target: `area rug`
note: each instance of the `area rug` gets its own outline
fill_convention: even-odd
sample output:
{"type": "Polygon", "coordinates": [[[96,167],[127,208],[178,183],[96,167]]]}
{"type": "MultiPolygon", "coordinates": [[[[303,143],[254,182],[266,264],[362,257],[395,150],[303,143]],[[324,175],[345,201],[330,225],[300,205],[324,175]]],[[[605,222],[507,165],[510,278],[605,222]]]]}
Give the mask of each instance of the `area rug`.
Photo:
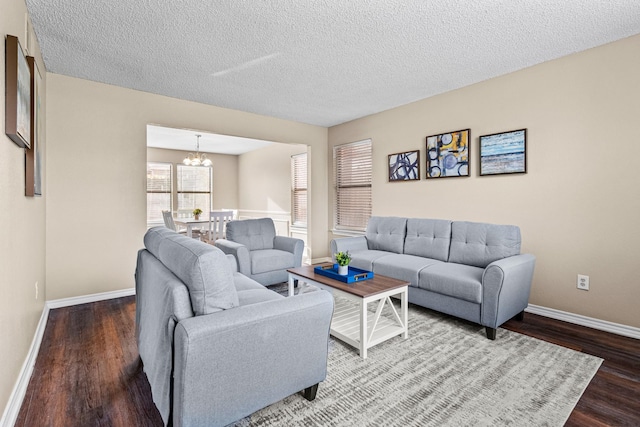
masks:
{"type": "Polygon", "coordinates": [[[562,426],[599,367],[602,359],[500,328],[495,341],[486,339],[483,327],[415,306],[409,305],[409,339],[397,337],[370,349],[366,360],[361,359],[355,349],[332,337],[330,341],[327,379],[320,384],[316,399],[311,402],[296,394],[259,411],[233,425],[240,427],[254,426],[562,426]]]}

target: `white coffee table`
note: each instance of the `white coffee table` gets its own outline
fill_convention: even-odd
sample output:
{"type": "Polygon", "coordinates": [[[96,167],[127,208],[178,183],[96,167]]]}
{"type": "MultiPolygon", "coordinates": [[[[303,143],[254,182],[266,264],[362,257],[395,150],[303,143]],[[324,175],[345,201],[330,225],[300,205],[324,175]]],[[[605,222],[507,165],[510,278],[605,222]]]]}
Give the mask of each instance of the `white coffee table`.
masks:
{"type": "Polygon", "coordinates": [[[298,268],[288,269],[288,275],[289,296],[294,295],[294,280],[298,280],[300,293],[304,292],[306,283],[328,291],[342,298],[337,298],[331,325],[331,335],[358,349],[360,355],[363,359],[367,358],[367,350],[372,347],[398,335],[402,335],[404,339],[408,338],[408,282],[403,281],[380,275],[376,275],[370,279],[349,284],[315,273],[314,266],[304,266],[298,268]],[[400,300],[400,308],[399,312],[391,300],[391,296],[398,296],[400,300]],[[370,316],[368,305],[377,302],[378,304],[374,315],[370,316]],[[391,315],[383,314],[383,309],[387,305],[390,309],[391,315]]]}

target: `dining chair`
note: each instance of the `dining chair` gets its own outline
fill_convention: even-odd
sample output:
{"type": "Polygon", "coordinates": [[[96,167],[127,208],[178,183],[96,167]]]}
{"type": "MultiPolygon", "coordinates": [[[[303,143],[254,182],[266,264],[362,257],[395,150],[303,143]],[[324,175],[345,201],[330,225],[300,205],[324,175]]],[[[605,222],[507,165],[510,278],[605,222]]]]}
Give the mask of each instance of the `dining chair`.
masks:
{"type": "Polygon", "coordinates": [[[212,244],[218,239],[226,238],[225,237],[226,224],[230,221],[233,220],[234,212],[230,210],[225,211],[211,211],[209,218],[209,225],[208,236],[207,240],[212,244]]]}
{"type": "Polygon", "coordinates": [[[228,211],[232,212],[232,220],[235,220],[239,219],[238,216],[238,209],[233,209],[221,208],[221,211],[228,211]]]}
{"type": "MultiPolygon", "coordinates": [[[[165,227],[170,229],[180,234],[186,235],[186,230],[178,230],[173,218],[171,211],[162,211],[163,218],[165,227]]],[[[200,230],[192,230],[192,237],[201,240],[201,234],[200,230]]]]}

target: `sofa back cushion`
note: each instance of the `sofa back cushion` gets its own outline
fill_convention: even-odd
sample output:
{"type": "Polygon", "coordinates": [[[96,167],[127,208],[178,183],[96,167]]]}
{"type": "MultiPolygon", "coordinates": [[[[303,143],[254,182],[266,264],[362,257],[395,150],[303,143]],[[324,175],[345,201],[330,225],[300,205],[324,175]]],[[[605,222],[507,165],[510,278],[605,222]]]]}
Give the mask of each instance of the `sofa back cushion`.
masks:
{"type": "Polygon", "coordinates": [[[451,238],[451,221],[447,220],[408,218],[406,236],[404,247],[404,253],[406,254],[429,258],[446,262],[448,260],[451,238]]]}
{"type": "Polygon", "coordinates": [[[274,241],[276,233],[274,224],[272,218],[261,218],[259,219],[253,219],[230,221],[226,227],[226,239],[246,246],[250,251],[266,249],[273,249],[274,241]]]}
{"type": "Polygon", "coordinates": [[[145,247],[169,270],[188,287],[193,312],[196,316],[215,312],[239,306],[238,298],[234,283],[232,268],[223,252],[219,249],[194,239],[180,235],[163,227],[155,227],[147,231],[144,238],[145,247]]]}
{"type": "Polygon", "coordinates": [[[454,221],[452,225],[452,238],[450,252],[448,261],[451,262],[484,268],[492,262],[500,259],[520,254],[521,238],[519,227],[511,225],[496,225],[492,224],[454,221]]]}
{"type": "Polygon", "coordinates": [[[367,225],[366,234],[368,249],[375,250],[379,250],[397,253],[399,254],[403,253],[404,243],[406,232],[407,219],[398,217],[371,217],[367,225]]]}

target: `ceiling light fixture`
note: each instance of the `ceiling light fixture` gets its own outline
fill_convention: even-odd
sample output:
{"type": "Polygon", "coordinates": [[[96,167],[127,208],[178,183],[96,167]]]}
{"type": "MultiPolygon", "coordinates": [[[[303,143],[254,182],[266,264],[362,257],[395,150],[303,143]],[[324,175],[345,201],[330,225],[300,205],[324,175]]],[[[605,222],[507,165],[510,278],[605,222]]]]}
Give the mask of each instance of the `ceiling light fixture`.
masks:
{"type": "Polygon", "coordinates": [[[183,160],[183,164],[193,166],[203,166],[208,167],[212,166],[212,160],[208,159],[205,153],[199,153],[199,142],[201,135],[196,133],[197,140],[196,153],[188,153],[187,157],[183,160]]]}

